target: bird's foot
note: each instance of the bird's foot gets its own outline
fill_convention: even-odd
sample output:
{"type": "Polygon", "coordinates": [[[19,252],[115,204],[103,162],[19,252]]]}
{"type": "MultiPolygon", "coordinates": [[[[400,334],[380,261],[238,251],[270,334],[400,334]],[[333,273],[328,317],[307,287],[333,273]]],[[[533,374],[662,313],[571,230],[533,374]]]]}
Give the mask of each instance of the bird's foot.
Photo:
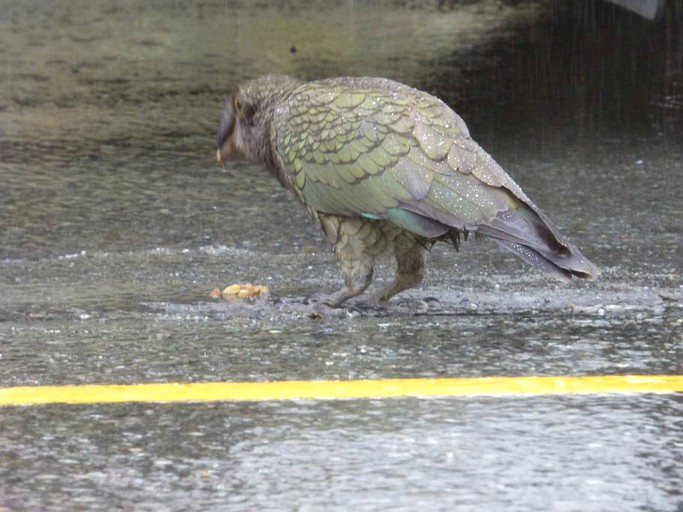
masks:
{"type": "Polygon", "coordinates": [[[396,301],[398,310],[405,314],[412,315],[418,315],[437,314],[442,310],[442,306],[439,300],[433,297],[417,298],[411,297],[407,297],[396,301]]]}
{"type": "Polygon", "coordinates": [[[332,300],[335,295],[315,295],[303,301],[306,306],[306,314],[309,318],[320,319],[343,318],[348,318],[357,316],[361,316],[360,312],[356,312],[354,307],[344,307],[332,300]]]}
{"type": "Polygon", "coordinates": [[[337,307],[333,307],[322,301],[310,305],[308,312],[308,316],[315,319],[346,318],[349,316],[345,308],[337,307]]]}

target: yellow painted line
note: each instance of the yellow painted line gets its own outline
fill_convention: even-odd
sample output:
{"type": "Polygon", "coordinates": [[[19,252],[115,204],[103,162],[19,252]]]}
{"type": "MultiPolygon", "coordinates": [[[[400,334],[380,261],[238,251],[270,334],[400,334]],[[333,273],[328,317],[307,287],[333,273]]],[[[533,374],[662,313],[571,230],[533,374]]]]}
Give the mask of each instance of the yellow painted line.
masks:
{"type": "Polygon", "coordinates": [[[11,406],[61,403],[66,404],[114,403],[129,402],[201,402],[224,401],[264,401],[306,399],[316,400],[415,397],[538,395],[601,394],[608,393],[666,393],[683,392],[683,375],[627,375],[623,376],[589,376],[585,377],[549,376],[471,378],[434,378],[363,380],[244,382],[163,383],[121,385],[28,386],[0,388],[0,406],[11,406]]]}

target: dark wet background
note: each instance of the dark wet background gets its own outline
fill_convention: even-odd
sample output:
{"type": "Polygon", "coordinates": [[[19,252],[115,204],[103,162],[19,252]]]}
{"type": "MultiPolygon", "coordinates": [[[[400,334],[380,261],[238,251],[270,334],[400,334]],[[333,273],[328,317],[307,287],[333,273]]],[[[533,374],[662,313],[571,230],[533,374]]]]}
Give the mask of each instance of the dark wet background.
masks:
{"type": "MultiPolygon", "coordinates": [[[[682,373],[681,252],[683,172],[683,36],[680,7],[671,1],[662,19],[654,23],[599,2],[486,1],[364,4],[353,2],[0,2],[0,385],[139,382],[563,374],[682,373]],[[360,307],[363,317],[313,321],[301,313],[302,298],[340,285],[335,259],[313,223],[291,197],[261,169],[243,162],[217,169],[214,136],[224,99],[240,80],[264,73],[285,73],[308,79],[345,74],[390,76],[440,96],[465,118],[473,135],[603,271],[600,281],[560,287],[487,242],[466,244],[457,256],[449,247],[435,247],[425,285],[380,309],[360,307]],[[274,296],[252,304],[210,300],[210,289],[247,281],[269,285],[274,296]]],[[[321,403],[53,406],[0,410],[0,506],[11,510],[376,509],[483,510],[681,510],[683,408],[679,396],[554,397],[554,398],[352,401],[321,403]]]]}

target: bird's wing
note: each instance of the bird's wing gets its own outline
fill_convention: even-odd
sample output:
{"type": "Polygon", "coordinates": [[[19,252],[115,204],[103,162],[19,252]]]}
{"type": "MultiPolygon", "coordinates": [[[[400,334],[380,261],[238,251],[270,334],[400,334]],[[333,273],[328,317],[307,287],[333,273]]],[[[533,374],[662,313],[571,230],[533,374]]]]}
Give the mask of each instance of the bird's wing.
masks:
{"type": "Polygon", "coordinates": [[[451,228],[475,230],[494,221],[498,213],[508,210],[515,201],[531,204],[525,194],[492,158],[471,139],[464,121],[446,105],[435,97],[405,86],[400,91],[393,88],[329,85],[322,81],[300,85],[276,111],[272,122],[276,158],[287,172],[292,186],[308,207],[320,213],[388,219],[404,228],[429,237],[439,236],[451,228]]]}

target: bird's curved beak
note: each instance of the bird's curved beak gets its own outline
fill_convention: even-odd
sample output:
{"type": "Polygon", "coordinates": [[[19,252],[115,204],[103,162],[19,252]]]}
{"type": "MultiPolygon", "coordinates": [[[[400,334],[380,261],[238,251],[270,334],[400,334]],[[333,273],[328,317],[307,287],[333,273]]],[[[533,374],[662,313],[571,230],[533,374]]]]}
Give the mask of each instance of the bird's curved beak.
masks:
{"type": "Polygon", "coordinates": [[[234,140],[235,116],[229,105],[224,112],[221,121],[217,134],[217,150],[216,157],[219,164],[224,167],[224,163],[235,151],[234,140]]]}

